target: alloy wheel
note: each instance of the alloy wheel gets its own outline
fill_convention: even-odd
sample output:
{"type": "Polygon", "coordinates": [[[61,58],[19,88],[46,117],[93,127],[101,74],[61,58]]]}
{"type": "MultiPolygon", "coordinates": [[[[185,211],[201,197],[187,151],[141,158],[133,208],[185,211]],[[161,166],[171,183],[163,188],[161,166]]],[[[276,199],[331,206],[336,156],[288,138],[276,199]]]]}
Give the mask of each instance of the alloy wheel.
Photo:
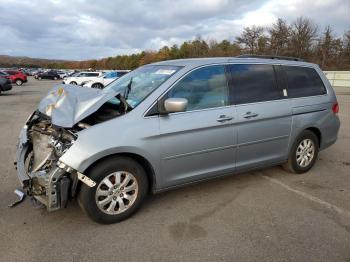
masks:
{"type": "Polygon", "coordinates": [[[136,178],[131,173],[124,171],[119,171],[108,175],[100,182],[96,190],[95,199],[98,208],[103,212],[109,215],[113,215],[122,213],[127,210],[132,206],[136,199],[138,194],[138,184],[136,178]]]}
{"type": "Polygon", "coordinates": [[[296,153],[296,160],[297,164],[301,167],[308,167],[314,158],[315,152],[315,147],[314,142],[310,139],[305,139],[301,141],[297,148],[296,153]]]}

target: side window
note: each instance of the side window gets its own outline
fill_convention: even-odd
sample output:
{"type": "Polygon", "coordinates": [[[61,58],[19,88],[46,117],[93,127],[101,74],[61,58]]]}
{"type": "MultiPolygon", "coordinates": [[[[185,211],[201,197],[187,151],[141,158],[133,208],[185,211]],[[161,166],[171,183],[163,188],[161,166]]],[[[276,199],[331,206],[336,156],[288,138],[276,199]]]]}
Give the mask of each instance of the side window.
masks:
{"type": "Polygon", "coordinates": [[[292,98],[320,95],[326,94],[326,90],[324,85],[321,79],[316,70],[312,68],[293,66],[283,66],[284,70],[286,74],[288,90],[288,96],[292,98]]]}
{"type": "Polygon", "coordinates": [[[230,88],[232,89],[232,99],[235,104],[241,104],[259,102],[266,101],[277,100],[282,98],[282,91],[277,87],[274,70],[272,65],[248,64],[233,64],[229,66],[231,74],[230,88]]]}
{"type": "Polygon", "coordinates": [[[109,78],[116,78],[117,76],[117,72],[111,72],[109,76],[109,78]]]}
{"type": "Polygon", "coordinates": [[[120,77],[126,74],[128,72],[117,72],[117,77],[120,77]]]}
{"type": "Polygon", "coordinates": [[[228,94],[227,83],[224,66],[210,66],[198,69],[190,73],[178,82],[168,93],[168,98],[186,98],[188,101],[187,111],[219,107],[228,105],[228,94]]]}

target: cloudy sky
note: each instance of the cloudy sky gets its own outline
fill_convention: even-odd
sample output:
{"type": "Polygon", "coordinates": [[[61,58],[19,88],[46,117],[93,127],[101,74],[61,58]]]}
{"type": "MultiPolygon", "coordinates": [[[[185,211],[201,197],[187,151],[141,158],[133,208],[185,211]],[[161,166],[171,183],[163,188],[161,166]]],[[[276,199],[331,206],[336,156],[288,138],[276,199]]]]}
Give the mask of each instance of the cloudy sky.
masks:
{"type": "Polygon", "coordinates": [[[308,17],[322,29],[329,24],[333,27],[335,34],[342,35],[345,31],[350,29],[350,0],[271,0],[260,1],[230,0],[127,0],[8,0],[0,0],[0,54],[46,58],[73,59],[80,60],[134,53],[143,50],[154,50],[163,46],[190,40],[199,35],[204,39],[214,39],[218,40],[227,39],[234,40],[240,33],[245,26],[257,25],[266,26],[271,24],[279,17],[283,18],[290,22],[299,16],[308,17]]]}

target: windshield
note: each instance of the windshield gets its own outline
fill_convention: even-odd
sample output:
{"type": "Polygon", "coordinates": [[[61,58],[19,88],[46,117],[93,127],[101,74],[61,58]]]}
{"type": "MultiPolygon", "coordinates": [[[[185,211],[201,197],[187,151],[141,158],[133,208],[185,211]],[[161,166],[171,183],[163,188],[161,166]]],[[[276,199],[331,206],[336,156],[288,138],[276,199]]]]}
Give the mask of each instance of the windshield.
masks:
{"type": "MultiPolygon", "coordinates": [[[[126,93],[127,95],[126,100],[128,104],[134,108],[144,99],[164,82],[177,71],[181,68],[178,66],[152,65],[141,67],[121,77],[106,87],[102,92],[115,92],[124,96],[126,93]]],[[[116,99],[113,99],[108,102],[115,104],[119,104],[120,101],[116,99]]]]}

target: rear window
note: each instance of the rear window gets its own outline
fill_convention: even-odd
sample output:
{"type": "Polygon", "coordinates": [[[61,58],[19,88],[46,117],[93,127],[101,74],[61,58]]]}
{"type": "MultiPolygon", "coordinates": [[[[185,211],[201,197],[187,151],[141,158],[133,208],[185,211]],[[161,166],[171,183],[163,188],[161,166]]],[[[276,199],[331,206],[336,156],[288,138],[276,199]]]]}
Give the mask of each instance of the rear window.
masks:
{"type": "Polygon", "coordinates": [[[228,66],[231,74],[231,79],[230,83],[231,93],[230,91],[234,104],[241,104],[258,102],[276,100],[282,98],[282,91],[278,88],[276,83],[274,70],[272,65],[252,64],[233,64],[228,66]]]}
{"type": "Polygon", "coordinates": [[[295,98],[300,97],[311,96],[322,95],[326,94],[326,89],[321,79],[316,70],[312,68],[293,66],[283,66],[284,70],[286,74],[288,89],[288,97],[295,98]]]}

